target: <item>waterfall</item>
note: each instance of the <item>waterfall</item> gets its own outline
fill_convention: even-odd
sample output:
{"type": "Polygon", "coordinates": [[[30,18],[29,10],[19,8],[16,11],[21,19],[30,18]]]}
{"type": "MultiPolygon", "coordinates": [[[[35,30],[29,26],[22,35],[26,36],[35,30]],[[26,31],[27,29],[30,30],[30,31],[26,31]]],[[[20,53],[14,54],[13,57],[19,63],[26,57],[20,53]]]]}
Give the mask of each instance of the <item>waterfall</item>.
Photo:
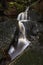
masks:
{"type": "Polygon", "coordinates": [[[27,15],[29,10],[29,7],[27,7],[25,11],[20,13],[17,18],[18,22],[19,21],[23,20],[28,21],[27,19],[27,15]]]}
{"type": "Polygon", "coordinates": [[[26,32],[25,34],[26,30],[25,32],[25,27],[23,23],[24,21],[25,23],[28,22],[27,18],[27,14],[29,7],[25,10],[25,12],[20,13],[17,18],[19,27],[20,32],[21,32],[20,36],[18,40],[18,47],[20,45],[21,47],[21,44],[25,44],[24,45],[20,53],[25,49],[27,48],[27,45],[28,47],[31,42],[26,38],[26,32]],[[23,19],[22,17],[23,15],[23,19]],[[21,17],[21,21],[20,19],[21,17]],[[22,35],[22,36],[21,37],[21,35],[22,35]]]}
{"type": "Polygon", "coordinates": [[[19,27],[19,29],[23,38],[25,38],[25,34],[26,36],[25,32],[25,28],[22,22],[23,21],[19,21],[18,23],[19,27]]]}
{"type": "MultiPolygon", "coordinates": [[[[17,18],[19,27],[19,31],[21,32],[19,37],[18,40],[18,44],[16,49],[15,50],[14,46],[11,46],[8,52],[9,56],[10,55],[12,61],[14,59],[19,55],[28,47],[31,42],[26,38],[26,32],[25,34],[26,30],[25,32],[25,27],[23,23],[24,21],[26,23],[28,21],[27,18],[27,12],[29,8],[28,7],[25,11],[25,12],[20,13],[17,18]]],[[[15,41],[15,43],[16,43],[16,42],[15,41]]]]}

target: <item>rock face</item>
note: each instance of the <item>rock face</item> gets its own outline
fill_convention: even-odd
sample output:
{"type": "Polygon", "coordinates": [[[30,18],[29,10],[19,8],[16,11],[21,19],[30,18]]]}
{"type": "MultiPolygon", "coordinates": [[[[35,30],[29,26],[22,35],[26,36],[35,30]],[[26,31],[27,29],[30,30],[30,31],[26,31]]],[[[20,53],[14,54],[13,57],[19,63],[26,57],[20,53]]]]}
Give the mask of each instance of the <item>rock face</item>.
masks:
{"type": "Polygon", "coordinates": [[[40,0],[40,2],[36,4],[36,5],[32,7],[34,9],[40,13],[43,13],[43,0],[40,0]]]}
{"type": "Polygon", "coordinates": [[[0,22],[0,48],[1,50],[0,50],[0,59],[2,59],[2,61],[0,61],[0,65],[2,63],[2,65],[4,64],[4,65],[6,65],[7,62],[10,61],[10,57],[7,52],[8,52],[8,50],[11,44],[14,45],[16,48],[17,44],[16,43],[17,43],[17,38],[18,36],[15,35],[18,35],[19,32],[18,32],[18,23],[16,19],[11,19],[11,18],[5,17],[4,23],[3,21],[0,22]],[[17,32],[16,29],[17,29],[17,32]],[[16,34],[15,31],[16,31],[16,34]],[[16,41],[16,43],[15,42],[16,41]],[[5,62],[5,64],[4,63],[5,62]],[[16,39],[15,39],[16,38],[16,39]],[[16,45],[16,46],[15,45],[16,45]],[[4,57],[4,58],[3,57],[4,57]]]}
{"type": "Polygon", "coordinates": [[[4,11],[4,14],[11,17],[12,16],[16,17],[17,15],[17,11],[16,7],[12,7],[12,8],[7,9],[9,10],[4,11]]]}
{"type": "Polygon", "coordinates": [[[4,22],[2,22],[4,21],[0,22],[0,48],[7,48],[7,45],[8,47],[12,39],[16,29],[16,26],[17,22],[15,25],[16,20],[12,19],[14,20],[7,18],[6,18],[4,22]]]}

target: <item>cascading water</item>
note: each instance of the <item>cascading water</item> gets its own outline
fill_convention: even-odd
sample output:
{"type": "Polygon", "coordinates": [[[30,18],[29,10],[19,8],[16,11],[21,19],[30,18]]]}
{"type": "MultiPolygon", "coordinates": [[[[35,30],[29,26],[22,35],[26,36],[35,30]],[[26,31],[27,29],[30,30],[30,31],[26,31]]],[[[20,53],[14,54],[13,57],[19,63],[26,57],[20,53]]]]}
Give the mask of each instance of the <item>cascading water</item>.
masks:
{"type": "Polygon", "coordinates": [[[23,22],[27,22],[28,21],[27,18],[27,12],[29,8],[29,6],[25,11],[25,12],[20,13],[17,18],[19,27],[20,32],[21,32],[19,37],[18,40],[18,44],[16,49],[15,50],[14,46],[11,46],[8,52],[9,56],[10,54],[11,60],[12,60],[22,53],[29,45],[30,43],[30,41],[26,38],[25,27],[23,23],[23,22]]]}
{"type": "Polygon", "coordinates": [[[18,21],[19,28],[21,33],[19,39],[18,39],[18,44],[24,44],[23,48],[22,49],[21,52],[23,51],[24,49],[26,49],[27,47],[30,44],[30,41],[26,38],[26,33],[25,33],[26,31],[25,31],[25,26],[24,26],[23,22],[25,22],[25,23],[29,21],[27,20],[27,13],[29,9],[29,7],[28,6],[24,13],[21,14],[21,13],[19,14],[17,19],[19,22],[18,21]],[[21,16],[23,16],[23,18],[21,16]],[[20,15],[22,15],[20,16],[20,15]],[[20,19],[21,18],[21,20],[20,19]]]}
{"type": "Polygon", "coordinates": [[[27,16],[29,9],[29,7],[27,7],[25,11],[26,12],[22,12],[18,15],[17,20],[20,21],[22,20],[25,21],[27,20],[27,16]]]}

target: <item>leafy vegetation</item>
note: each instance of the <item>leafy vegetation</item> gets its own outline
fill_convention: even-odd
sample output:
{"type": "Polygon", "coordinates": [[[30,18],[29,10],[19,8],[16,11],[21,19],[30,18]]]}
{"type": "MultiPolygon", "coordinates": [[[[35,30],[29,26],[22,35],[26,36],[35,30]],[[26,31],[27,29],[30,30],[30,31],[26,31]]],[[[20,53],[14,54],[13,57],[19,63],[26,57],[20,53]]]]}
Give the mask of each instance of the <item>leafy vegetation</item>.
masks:
{"type": "Polygon", "coordinates": [[[15,7],[16,7],[18,12],[20,12],[24,10],[25,6],[23,5],[21,5],[15,2],[8,2],[8,8],[15,7]]]}

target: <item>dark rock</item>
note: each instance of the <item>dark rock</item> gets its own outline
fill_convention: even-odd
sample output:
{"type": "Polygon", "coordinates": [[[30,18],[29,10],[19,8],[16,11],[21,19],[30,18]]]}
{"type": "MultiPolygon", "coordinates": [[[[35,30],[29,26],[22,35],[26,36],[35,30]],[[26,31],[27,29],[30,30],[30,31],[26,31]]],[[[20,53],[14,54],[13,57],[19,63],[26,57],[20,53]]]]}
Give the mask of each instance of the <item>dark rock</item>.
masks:
{"type": "Polygon", "coordinates": [[[12,8],[7,9],[9,10],[4,11],[4,14],[7,16],[11,16],[9,17],[13,16],[16,17],[17,15],[17,11],[16,7],[12,7],[12,8]]]}

